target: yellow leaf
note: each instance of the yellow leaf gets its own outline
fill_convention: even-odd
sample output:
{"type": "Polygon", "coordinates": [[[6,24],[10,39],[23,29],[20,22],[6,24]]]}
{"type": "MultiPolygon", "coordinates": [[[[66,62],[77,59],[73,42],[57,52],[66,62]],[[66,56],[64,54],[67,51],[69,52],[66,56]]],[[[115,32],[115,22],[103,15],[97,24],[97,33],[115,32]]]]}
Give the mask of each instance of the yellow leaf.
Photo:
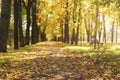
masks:
{"type": "Polygon", "coordinates": [[[108,73],[101,75],[104,76],[102,77],[107,79],[111,77],[111,74],[106,74],[108,73]]]}
{"type": "Polygon", "coordinates": [[[91,70],[90,73],[95,74],[96,74],[96,70],[91,70]]]}
{"type": "Polygon", "coordinates": [[[120,77],[120,73],[118,73],[117,76],[120,77]]]}
{"type": "Polygon", "coordinates": [[[100,3],[104,1],[102,0],[98,0],[100,3]]]}
{"type": "Polygon", "coordinates": [[[11,80],[13,76],[13,74],[6,74],[7,76],[7,80],[11,80]]]}

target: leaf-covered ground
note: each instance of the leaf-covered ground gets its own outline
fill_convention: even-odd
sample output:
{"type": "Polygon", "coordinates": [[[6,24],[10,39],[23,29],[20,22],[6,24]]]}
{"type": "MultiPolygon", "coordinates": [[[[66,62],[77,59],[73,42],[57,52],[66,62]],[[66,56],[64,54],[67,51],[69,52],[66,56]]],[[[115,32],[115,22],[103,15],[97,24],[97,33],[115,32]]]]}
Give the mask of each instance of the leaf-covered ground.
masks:
{"type": "MultiPolygon", "coordinates": [[[[65,48],[66,46],[65,44],[52,42],[44,42],[46,43],[41,43],[34,45],[30,46],[26,46],[26,47],[16,51],[10,51],[9,53],[3,54],[1,52],[0,59],[0,80],[120,80],[120,72],[119,74],[120,69],[119,65],[120,61],[117,61],[116,62],[105,57],[104,56],[98,59],[89,55],[85,55],[84,52],[84,48],[82,52],[75,52],[65,48]]],[[[120,55],[119,57],[118,55],[118,60],[119,60],[120,55]]]]}

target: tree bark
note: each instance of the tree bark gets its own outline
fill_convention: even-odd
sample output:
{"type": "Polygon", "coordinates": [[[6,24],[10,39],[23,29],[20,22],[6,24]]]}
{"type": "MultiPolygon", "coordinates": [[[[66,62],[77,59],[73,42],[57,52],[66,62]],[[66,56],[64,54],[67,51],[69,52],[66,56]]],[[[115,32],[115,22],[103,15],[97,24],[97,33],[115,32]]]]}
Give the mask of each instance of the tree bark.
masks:
{"type": "Polygon", "coordinates": [[[68,7],[68,0],[66,3],[66,11],[65,18],[64,31],[64,43],[69,43],[69,20],[68,13],[69,13],[67,9],[68,7]]]}
{"type": "Polygon", "coordinates": [[[36,10],[36,4],[37,0],[34,0],[32,7],[32,38],[31,36],[32,40],[31,39],[32,42],[30,43],[34,44],[38,42],[39,42],[39,29],[37,25],[36,10]]]}
{"type": "Polygon", "coordinates": [[[11,8],[11,0],[2,0],[2,6],[1,11],[1,15],[0,28],[0,52],[7,52],[7,43],[8,35],[8,31],[10,26],[10,22],[11,8]]]}
{"type": "Polygon", "coordinates": [[[103,40],[106,44],[106,31],[105,20],[105,16],[103,14],[103,25],[104,31],[103,36],[103,40]]]}
{"type": "Polygon", "coordinates": [[[26,5],[24,0],[22,0],[23,4],[24,8],[25,6],[26,11],[27,21],[26,30],[25,43],[27,45],[29,45],[30,41],[30,27],[31,21],[30,17],[31,7],[33,3],[34,0],[28,0],[27,5],[26,5]]]}
{"type": "Polygon", "coordinates": [[[111,35],[111,43],[115,42],[114,41],[114,26],[115,18],[112,24],[111,35]]]}
{"type": "Polygon", "coordinates": [[[75,29],[73,29],[72,34],[71,40],[71,44],[74,44],[75,40],[75,29]]]}
{"type": "Polygon", "coordinates": [[[27,25],[26,30],[25,43],[27,45],[29,45],[30,41],[30,25],[31,21],[30,16],[30,9],[29,7],[26,11],[27,15],[27,25]]]}
{"type": "Polygon", "coordinates": [[[99,8],[97,4],[96,6],[96,18],[95,27],[94,32],[95,30],[94,35],[94,41],[95,39],[94,45],[94,49],[96,49],[96,46],[97,42],[96,44],[97,40],[96,42],[97,38],[97,32],[98,24],[98,20],[99,8]]]}
{"type": "Polygon", "coordinates": [[[19,28],[19,35],[20,43],[20,47],[24,47],[25,46],[23,33],[22,22],[22,13],[21,0],[18,0],[18,13],[19,17],[18,15],[19,28]]]}
{"type": "Polygon", "coordinates": [[[14,0],[14,49],[18,49],[18,0],[14,0]]]}
{"type": "Polygon", "coordinates": [[[60,23],[61,35],[61,39],[62,43],[64,41],[63,38],[64,40],[63,35],[63,21],[60,22],[60,23]]]}
{"type": "Polygon", "coordinates": [[[119,21],[117,19],[116,24],[117,24],[116,27],[116,44],[118,41],[118,31],[119,21]]]}
{"type": "Polygon", "coordinates": [[[77,45],[79,40],[78,41],[79,31],[79,24],[76,31],[75,40],[75,45],[77,45]]]}
{"type": "Polygon", "coordinates": [[[47,22],[48,18],[46,18],[46,22],[44,24],[44,28],[42,32],[41,30],[41,41],[47,41],[46,34],[45,32],[47,27],[47,22]]]}

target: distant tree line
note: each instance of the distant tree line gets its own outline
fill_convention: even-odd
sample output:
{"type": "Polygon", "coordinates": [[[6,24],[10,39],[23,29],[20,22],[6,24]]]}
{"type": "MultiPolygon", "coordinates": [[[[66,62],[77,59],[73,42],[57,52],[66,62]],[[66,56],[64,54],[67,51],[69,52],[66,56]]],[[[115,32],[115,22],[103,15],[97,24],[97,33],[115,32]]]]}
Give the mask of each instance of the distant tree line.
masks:
{"type": "Polygon", "coordinates": [[[111,42],[114,42],[115,33],[116,31],[116,43],[117,41],[117,30],[120,25],[120,15],[118,11],[119,11],[120,7],[119,0],[111,1],[113,0],[98,0],[92,1],[92,0],[88,2],[87,0],[58,0],[50,2],[49,1],[51,0],[1,0],[1,8],[0,27],[0,52],[7,52],[7,44],[9,31],[10,25],[10,20],[11,14],[14,14],[14,49],[19,49],[19,47],[23,47],[26,45],[35,44],[39,42],[40,41],[45,41],[47,40],[47,36],[46,31],[51,32],[53,35],[51,40],[60,41],[65,42],[63,43],[68,43],[72,44],[77,45],[80,40],[82,46],[82,42],[86,36],[87,38],[87,42],[90,42],[91,39],[94,38],[94,47],[95,49],[98,42],[98,41],[106,43],[106,34],[107,28],[106,23],[106,17],[108,17],[112,16],[112,19],[110,19],[111,25],[111,42]],[[25,34],[24,36],[23,27],[23,15],[27,16],[26,17],[26,25],[25,34]],[[59,29],[59,35],[61,36],[56,36],[58,35],[53,32],[56,26],[56,24],[59,29]],[[55,15],[54,17],[50,18],[49,14],[55,15]],[[54,27],[49,27],[51,22],[55,23],[51,25],[54,27]],[[10,12],[14,11],[13,12],[13,13],[10,12]],[[53,18],[54,20],[51,19],[53,18]]]}

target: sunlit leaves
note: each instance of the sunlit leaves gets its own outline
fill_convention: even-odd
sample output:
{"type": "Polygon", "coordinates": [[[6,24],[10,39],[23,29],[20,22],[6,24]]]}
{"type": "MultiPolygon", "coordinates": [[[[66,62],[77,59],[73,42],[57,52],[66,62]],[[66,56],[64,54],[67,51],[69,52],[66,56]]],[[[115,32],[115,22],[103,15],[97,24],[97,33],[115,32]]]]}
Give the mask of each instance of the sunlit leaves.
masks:
{"type": "MultiPolygon", "coordinates": [[[[30,52],[26,52],[29,50],[25,50],[26,48],[20,50],[19,53],[13,52],[14,53],[2,54],[4,55],[3,57],[7,56],[7,55],[16,57],[14,59],[14,60],[9,61],[9,58],[8,61],[5,57],[4,60],[6,60],[4,63],[0,63],[0,78],[8,80],[15,79],[20,80],[18,79],[33,80],[31,79],[38,80],[52,80],[60,78],[61,79],[72,79],[70,80],[76,79],[80,80],[81,78],[84,79],[91,79],[95,80],[100,79],[112,79],[119,80],[120,76],[119,71],[119,55],[114,55],[116,54],[112,52],[112,55],[109,50],[109,54],[108,56],[106,51],[105,54],[106,55],[101,55],[99,59],[99,62],[100,63],[95,63],[95,60],[99,58],[97,58],[94,57],[93,54],[98,54],[96,50],[91,50],[91,47],[89,46],[85,47],[87,46],[79,47],[81,46],[69,46],[65,47],[65,44],[61,43],[51,42],[43,42],[32,46],[33,47],[26,47],[32,50],[28,51],[30,52]],[[107,55],[106,56],[106,57],[103,56],[107,55]],[[90,53],[91,55],[89,55],[90,53]]],[[[0,62],[2,60],[3,58],[0,58],[0,62]]],[[[114,50],[109,49],[112,51],[114,50]]]]}

